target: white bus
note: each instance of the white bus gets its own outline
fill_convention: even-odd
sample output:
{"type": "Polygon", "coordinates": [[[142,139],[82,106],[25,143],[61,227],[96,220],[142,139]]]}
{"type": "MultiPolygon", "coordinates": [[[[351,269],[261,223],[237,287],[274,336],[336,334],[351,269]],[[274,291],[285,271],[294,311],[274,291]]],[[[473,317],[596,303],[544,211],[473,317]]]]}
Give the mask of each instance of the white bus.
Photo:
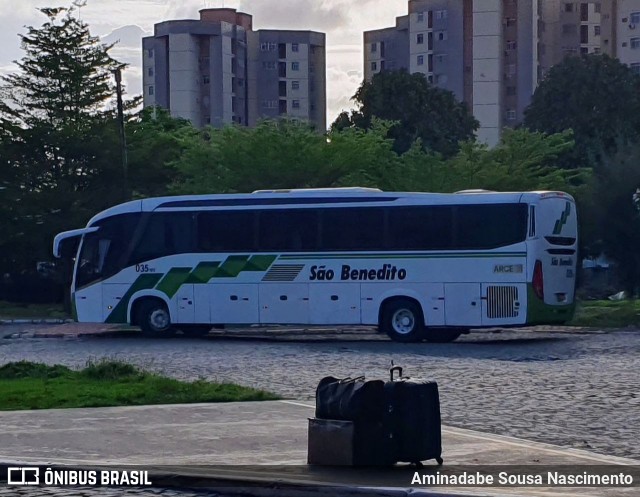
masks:
{"type": "Polygon", "coordinates": [[[186,333],[205,333],[214,326],[242,324],[374,325],[397,341],[452,341],[471,328],[517,326],[567,322],[573,315],[578,241],[576,207],[572,196],[561,192],[503,193],[468,191],[455,194],[393,193],[363,188],[268,191],[240,194],[166,197],[131,201],[103,211],[91,219],[86,228],[58,234],[54,242],[54,255],[76,257],[72,291],[74,315],[79,322],[127,323],[139,326],[147,334],[162,336],[180,330],[186,333]]]}

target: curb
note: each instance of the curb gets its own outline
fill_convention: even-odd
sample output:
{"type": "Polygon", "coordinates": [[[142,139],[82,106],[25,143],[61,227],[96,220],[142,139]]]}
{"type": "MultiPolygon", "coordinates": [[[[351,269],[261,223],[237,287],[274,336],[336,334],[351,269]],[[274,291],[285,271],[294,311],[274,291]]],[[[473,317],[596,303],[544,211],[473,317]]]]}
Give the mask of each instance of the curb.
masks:
{"type": "Polygon", "coordinates": [[[65,319],[57,318],[59,319],[47,318],[43,318],[39,319],[4,319],[0,320],[0,325],[7,325],[30,324],[61,324],[72,323],[75,321],[71,319],[65,319]]]}

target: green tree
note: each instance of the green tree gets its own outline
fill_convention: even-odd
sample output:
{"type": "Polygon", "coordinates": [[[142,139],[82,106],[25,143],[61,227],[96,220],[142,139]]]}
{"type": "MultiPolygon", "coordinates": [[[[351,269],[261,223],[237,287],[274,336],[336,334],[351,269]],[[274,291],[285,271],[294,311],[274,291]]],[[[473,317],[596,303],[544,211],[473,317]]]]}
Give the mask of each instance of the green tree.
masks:
{"type": "Polygon", "coordinates": [[[614,155],[605,159],[603,166],[596,173],[591,201],[588,210],[584,214],[596,220],[595,249],[599,249],[616,262],[616,269],[625,290],[638,296],[640,288],[640,224],[633,200],[633,195],[640,184],[640,145],[636,144],[621,149],[614,155]]]}
{"type": "Polygon", "coordinates": [[[74,15],[75,8],[40,8],[47,19],[42,26],[29,28],[21,38],[24,57],[17,63],[19,70],[1,78],[0,133],[3,151],[0,176],[7,179],[7,189],[0,194],[1,209],[10,211],[9,228],[0,244],[0,266],[4,273],[35,270],[35,262],[49,259],[52,236],[57,232],[84,224],[97,211],[122,199],[122,174],[116,123],[113,114],[105,108],[114,99],[113,69],[122,65],[109,56],[109,48],[90,35],[89,26],[74,15]]]}
{"type": "Polygon", "coordinates": [[[335,131],[351,127],[366,129],[373,127],[374,118],[392,121],[396,124],[389,130],[389,137],[394,140],[394,150],[399,153],[403,153],[410,149],[416,140],[420,139],[424,148],[448,157],[455,155],[459,149],[460,141],[474,140],[474,132],[479,128],[479,123],[470,112],[466,104],[456,101],[454,93],[430,85],[422,73],[410,74],[406,70],[386,71],[374,75],[371,82],[363,81],[353,98],[359,108],[349,113],[343,112],[331,126],[335,131]]]}
{"type": "Polygon", "coordinates": [[[590,55],[577,57],[569,57],[551,69],[534,93],[531,104],[525,112],[524,125],[529,129],[551,134],[573,129],[576,145],[573,152],[562,156],[560,162],[563,167],[594,167],[601,163],[606,155],[614,154],[620,145],[638,140],[640,132],[640,77],[628,67],[617,60],[606,55],[590,55]]]}

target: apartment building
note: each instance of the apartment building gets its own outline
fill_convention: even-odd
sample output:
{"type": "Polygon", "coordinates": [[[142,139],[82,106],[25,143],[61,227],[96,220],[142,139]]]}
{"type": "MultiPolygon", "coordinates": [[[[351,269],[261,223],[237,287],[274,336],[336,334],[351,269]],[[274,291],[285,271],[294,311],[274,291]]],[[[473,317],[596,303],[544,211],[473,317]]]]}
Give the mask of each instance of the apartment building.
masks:
{"type": "Polygon", "coordinates": [[[210,125],[218,127],[234,123],[253,127],[259,119],[283,116],[310,121],[320,130],[326,129],[326,69],[324,32],[303,31],[253,30],[251,15],[228,8],[218,9],[202,9],[198,20],[174,20],[155,24],[153,36],[143,38],[143,102],[145,107],[155,105],[169,109],[173,116],[188,119],[198,126],[210,125]]]}
{"type": "Polygon", "coordinates": [[[640,0],[609,0],[579,2],[563,0],[409,0],[409,14],[396,19],[396,27],[364,32],[364,75],[369,80],[380,71],[403,68],[413,73],[421,72],[435,85],[453,92],[459,100],[466,102],[480,123],[478,139],[491,145],[498,143],[502,128],[520,124],[537,85],[551,67],[569,55],[608,53],[640,72],[640,0]]]}

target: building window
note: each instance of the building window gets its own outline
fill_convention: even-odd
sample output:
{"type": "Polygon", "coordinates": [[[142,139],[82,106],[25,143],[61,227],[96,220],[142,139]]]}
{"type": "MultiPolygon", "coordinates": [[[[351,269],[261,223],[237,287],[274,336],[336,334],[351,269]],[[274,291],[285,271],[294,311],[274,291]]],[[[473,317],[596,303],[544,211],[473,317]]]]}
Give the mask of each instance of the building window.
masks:
{"type": "Polygon", "coordinates": [[[509,96],[515,96],[516,94],[516,87],[514,86],[508,86],[506,89],[506,95],[509,96]]]}
{"type": "Polygon", "coordinates": [[[205,124],[209,124],[211,123],[211,119],[210,117],[206,117],[205,120],[205,124]]]}
{"type": "Polygon", "coordinates": [[[272,42],[270,42],[269,45],[269,49],[270,51],[274,51],[277,50],[277,44],[272,42]]]}
{"type": "Polygon", "coordinates": [[[640,47],[640,38],[636,37],[637,38],[631,38],[630,43],[630,47],[633,49],[639,49],[640,47]]]}
{"type": "Polygon", "coordinates": [[[297,43],[292,43],[291,48],[292,52],[299,52],[299,44],[297,43]]]}
{"type": "Polygon", "coordinates": [[[506,18],[505,23],[507,27],[511,27],[516,26],[517,22],[517,19],[515,18],[506,18]]]}
{"type": "Polygon", "coordinates": [[[427,78],[428,81],[431,85],[433,82],[433,75],[429,75],[427,78]]]}
{"type": "Polygon", "coordinates": [[[601,4],[600,2],[596,2],[595,5],[595,13],[601,13],[601,4]]]}
{"type": "Polygon", "coordinates": [[[593,52],[593,53],[597,55],[601,54],[601,50],[600,47],[594,47],[593,52]]]}
{"type": "Polygon", "coordinates": [[[299,62],[292,62],[291,65],[291,69],[294,71],[298,71],[300,67],[299,66],[299,62]]]}
{"type": "Polygon", "coordinates": [[[601,34],[601,26],[597,25],[595,25],[594,28],[594,36],[600,36],[601,34]]]}
{"type": "Polygon", "coordinates": [[[448,39],[448,32],[446,31],[440,31],[437,36],[439,41],[443,41],[448,39]]]}
{"type": "Polygon", "coordinates": [[[300,101],[298,100],[293,100],[292,103],[292,108],[295,109],[299,109],[300,107],[300,101]]]}
{"type": "Polygon", "coordinates": [[[443,63],[447,60],[446,59],[447,54],[439,54],[435,56],[438,63],[443,63]]]}
{"type": "Polygon", "coordinates": [[[272,109],[278,108],[278,100],[263,100],[262,102],[262,106],[263,108],[272,109]]]}
{"type": "Polygon", "coordinates": [[[376,53],[377,51],[377,42],[376,44],[375,42],[371,44],[371,53],[376,53]]]}
{"type": "Polygon", "coordinates": [[[153,96],[154,94],[154,86],[149,86],[148,91],[148,95],[153,96]]]}
{"type": "Polygon", "coordinates": [[[630,69],[635,73],[640,75],[640,63],[631,63],[630,65],[630,69]]]}
{"type": "Polygon", "coordinates": [[[300,82],[298,81],[292,81],[291,86],[292,90],[299,90],[300,84],[300,82]]]}
{"type": "Polygon", "coordinates": [[[420,33],[421,34],[417,34],[417,44],[423,44],[424,42],[424,34],[420,33]]]}
{"type": "Polygon", "coordinates": [[[148,75],[149,77],[153,77],[154,75],[154,69],[151,67],[149,67],[148,70],[148,75]]]}
{"type": "Polygon", "coordinates": [[[511,63],[513,64],[507,64],[507,75],[510,76],[510,77],[515,75],[516,73],[516,64],[511,63]]]}
{"type": "Polygon", "coordinates": [[[632,12],[630,18],[630,23],[635,25],[640,24],[640,12],[632,12]]]}
{"type": "Polygon", "coordinates": [[[373,61],[375,62],[371,62],[371,69],[372,71],[376,71],[377,69],[377,62],[373,61]]]}
{"type": "Polygon", "coordinates": [[[587,55],[589,53],[588,51],[588,47],[581,47],[580,49],[580,53],[583,55],[587,55]]]}
{"type": "Polygon", "coordinates": [[[419,55],[418,57],[417,55],[417,65],[424,65],[424,57],[423,55],[419,55]]]}
{"type": "Polygon", "coordinates": [[[516,120],[517,119],[517,115],[516,110],[512,109],[508,109],[510,110],[507,110],[506,115],[507,120],[512,121],[516,120]]]}
{"type": "Polygon", "coordinates": [[[154,50],[152,49],[148,49],[148,56],[149,58],[153,58],[154,56],[154,50]]]}
{"type": "Polygon", "coordinates": [[[574,11],[574,7],[573,3],[565,3],[564,7],[564,11],[568,13],[570,13],[574,11]]]}
{"type": "Polygon", "coordinates": [[[428,56],[428,71],[431,72],[433,71],[433,56],[434,55],[430,54],[428,56]]]}
{"type": "Polygon", "coordinates": [[[509,50],[515,50],[517,45],[516,41],[510,40],[506,42],[506,49],[509,50]]]}
{"type": "Polygon", "coordinates": [[[274,70],[276,67],[276,62],[274,61],[266,61],[261,65],[263,65],[263,69],[272,70],[274,70]]]}
{"type": "Polygon", "coordinates": [[[419,12],[417,15],[417,22],[421,22],[420,23],[424,22],[424,12],[419,12]]]}
{"type": "Polygon", "coordinates": [[[208,76],[203,76],[203,84],[209,84],[210,82],[210,77],[208,76]]]}
{"type": "Polygon", "coordinates": [[[437,20],[444,19],[442,20],[447,19],[448,15],[448,14],[447,10],[437,10],[439,11],[435,11],[435,17],[437,20]]]}

